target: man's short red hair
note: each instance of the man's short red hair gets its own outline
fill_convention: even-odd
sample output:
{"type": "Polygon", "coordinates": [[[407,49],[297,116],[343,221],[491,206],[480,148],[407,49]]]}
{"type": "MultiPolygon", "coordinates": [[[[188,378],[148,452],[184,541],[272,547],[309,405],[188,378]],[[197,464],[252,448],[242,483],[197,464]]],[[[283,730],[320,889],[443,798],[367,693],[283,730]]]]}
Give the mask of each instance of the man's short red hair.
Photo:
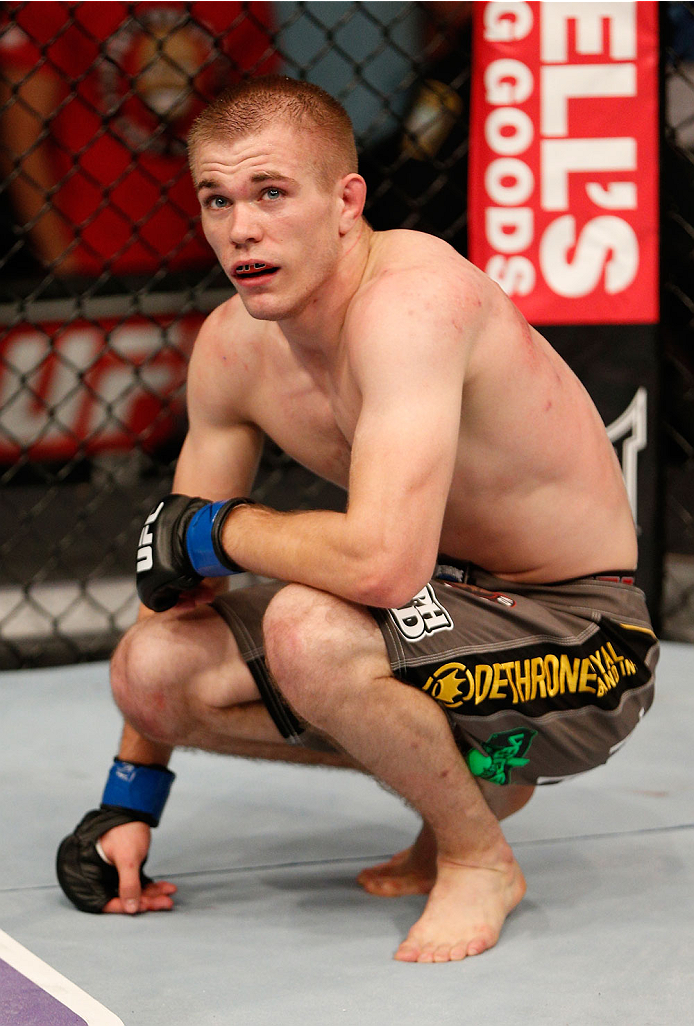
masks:
{"type": "Polygon", "coordinates": [[[197,148],[202,144],[216,140],[240,138],[257,133],[279,123],[313,134],[320,142],[313,159],[320,184],[327,188],[340,178],[358,170],[358,160],[352,124],[346,111],[338,101],[317,85],[283,76],[273,75],[243,80],[228,89],[203,111],[194,122],[188,137],[189,160],[192,166],[197,148]]]}

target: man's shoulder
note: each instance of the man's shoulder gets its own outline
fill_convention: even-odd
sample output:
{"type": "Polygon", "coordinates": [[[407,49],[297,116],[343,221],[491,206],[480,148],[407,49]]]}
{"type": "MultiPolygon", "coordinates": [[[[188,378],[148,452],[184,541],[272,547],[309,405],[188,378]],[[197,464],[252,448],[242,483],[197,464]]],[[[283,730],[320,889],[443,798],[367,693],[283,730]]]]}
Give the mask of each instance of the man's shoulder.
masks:
{"type": "Polygon", "coordinates": [[[219,305],[207,316],[200,329],[194,345],[189,367],[188,377],[189,385],[198,383],[204,388],[213,392],[230,389],[232,381],[239,385],[257,371],[257,355],[262,351],[269,325],[252,319],[245,310],[238,296],[234,295],[219,305]]]}
{"type": "Polygon", "coordinates": [[[445,241],[430,234],[403,229],[374,233],[370,257],[362,283],[362,291],[370,294],[415,289],[418,294],[425,288],[436,289],[438,285],[450,289],[456,294],[473,290],[478,292],[491,283],[487,277],[445,241]]]}
{"type": "Polygon", "coordinates": [[[398,256],[406,260],[415,258],[420,255],[429,252],[437,252],[441,255],[447,253],[463,262],[467,263],[461,255],[446,241],[430,233],[407,229],[394,229],[373,232],[372,251],[386,253],[392,258],[398,256]]]}
{"type": "Polygon", "coordinates": [[[352,322],[364,326],[361,322],[385,315],[397,319],[419,313],[424,319],[453,317],[462,324],[466,321],[465,312],[477,319],[479,312],[488,304],[490,290],[493,286],[491,280],[446,242],[429,234],[406,230],[395,230],[375,234],[367,267],[360,286],[355,295],[350,313],[352,322]]]}

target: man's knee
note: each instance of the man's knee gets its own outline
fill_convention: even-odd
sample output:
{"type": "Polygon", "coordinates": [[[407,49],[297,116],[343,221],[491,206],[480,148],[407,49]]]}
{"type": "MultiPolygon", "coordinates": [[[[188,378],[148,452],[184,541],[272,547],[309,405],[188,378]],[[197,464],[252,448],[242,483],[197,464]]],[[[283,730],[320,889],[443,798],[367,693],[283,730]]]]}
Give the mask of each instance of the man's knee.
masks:
{"type": "Polygon", "coordinates": [[[162,620],[157,617],[148,619],[133,626],[121,640],[112,657],[110,678],[113,697],[128,723],[144,735],[154,740],[172,744],[182,743],[178,736],[183,718],[181,707],[183,700],[181,681],[177,671],[177,660],[172,656],[173,627],[176,619],[162,620]]]}
{"type": "Polygon", "coordinates": [[[328,640],[329,626],[326,622],[325,600],[330,597],[303,585],[289,584],[274,596],[266,611],[263,622],[263,631],[267,664],[275,677],[285,687],[291,688],[295,679],[306,681],[306,671],[315,666],[320,653],[328,640]]]}
{"type": "Polygon", "coordinates": [[[355,678],[390,673],[381,634],[373,619],[367,611],[335,596],[302,585],[290,584],[275,595],[267,609],[263,624],[266,656],[270,670],[288,701],[303,715],[316,711],[321,702],[334,702],[341,686],[354,686],[355,678]]]}

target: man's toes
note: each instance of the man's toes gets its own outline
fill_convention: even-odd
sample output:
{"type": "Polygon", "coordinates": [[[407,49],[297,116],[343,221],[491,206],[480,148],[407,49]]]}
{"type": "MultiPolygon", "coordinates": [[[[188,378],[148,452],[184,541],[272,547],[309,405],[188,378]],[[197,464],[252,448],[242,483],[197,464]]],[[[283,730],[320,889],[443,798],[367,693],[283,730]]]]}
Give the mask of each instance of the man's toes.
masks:
{"type": "Polygon", "coordinates": [[[384,897],[397,897],[406,895],[423,894],[429,893],[433,886],[433,881],[417,874],[409,874],[405,873],[400,875],[396,874],[390,875],[370,875],[360,874],[357,880],[364,890],[373,895],[384,897]]]}
{"type": "Polygon", "coordinates": [[[435,954],[437,947],[433,942],[422,945],[420,949],[417,961],[421,963],[433,963],[435,960],[435,954]]]}
{"type": "Polygon", "coordinates": [[[476,939],[467,946],[467,955],[472,956],[478,955],[482,953],[492,946],[491,944],[480,939],[476,939]]]}
{"type": "Polygon", "coordinates": [[[419,949],[416,945],[410,942],[404,941],[397,950],[394,956],[395,959],[406,962],[418,962],[419,949]]]}
{"type": "Polygon", "coordinates": [[[363,877],[358,879],[358,882],[367,893],[376,896],[390,897],[398,894],[397,884],[391,879],[387,877],[382,877],[375,876],[371,877],[363,877]]]}
{"type": "Polygon", "coordinates": [[[470,954],[474,954],[478,952],[470,950],[470,945],[467,941],[455,944],[448,949],[450,961],[457,961],[462,960],[470,954]]]}
{"type": "Polygon", "coordinates": [[[442,963],[454,960],[452,953],[453,950],[449,944],[439,946],[435,949],[433,961],[437,963],[442,963]]]}
{"type": "Polygon", "coordinates": [[[496,938],[488,931],[484,931],[465,944],[457,945],[452,951],[451,957],[454,958],[453,951],[464,951],[456,957],[463,958],[467,956],[472,956],[480,954],[492,947],[496,942],[496,938]]]}

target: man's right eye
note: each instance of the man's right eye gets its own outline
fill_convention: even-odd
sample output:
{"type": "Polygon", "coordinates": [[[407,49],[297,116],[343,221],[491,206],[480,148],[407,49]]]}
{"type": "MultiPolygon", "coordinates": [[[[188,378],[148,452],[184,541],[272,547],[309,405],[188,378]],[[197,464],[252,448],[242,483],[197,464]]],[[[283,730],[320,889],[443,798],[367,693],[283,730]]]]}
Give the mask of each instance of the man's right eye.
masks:
{"type": "Polygon", "coordinates": [[[206,198],[204,201],[205,206],[211,209],[223,209],[226,205],[228,201],[223,197],[218,195],[214,195],[206,198]]]}

